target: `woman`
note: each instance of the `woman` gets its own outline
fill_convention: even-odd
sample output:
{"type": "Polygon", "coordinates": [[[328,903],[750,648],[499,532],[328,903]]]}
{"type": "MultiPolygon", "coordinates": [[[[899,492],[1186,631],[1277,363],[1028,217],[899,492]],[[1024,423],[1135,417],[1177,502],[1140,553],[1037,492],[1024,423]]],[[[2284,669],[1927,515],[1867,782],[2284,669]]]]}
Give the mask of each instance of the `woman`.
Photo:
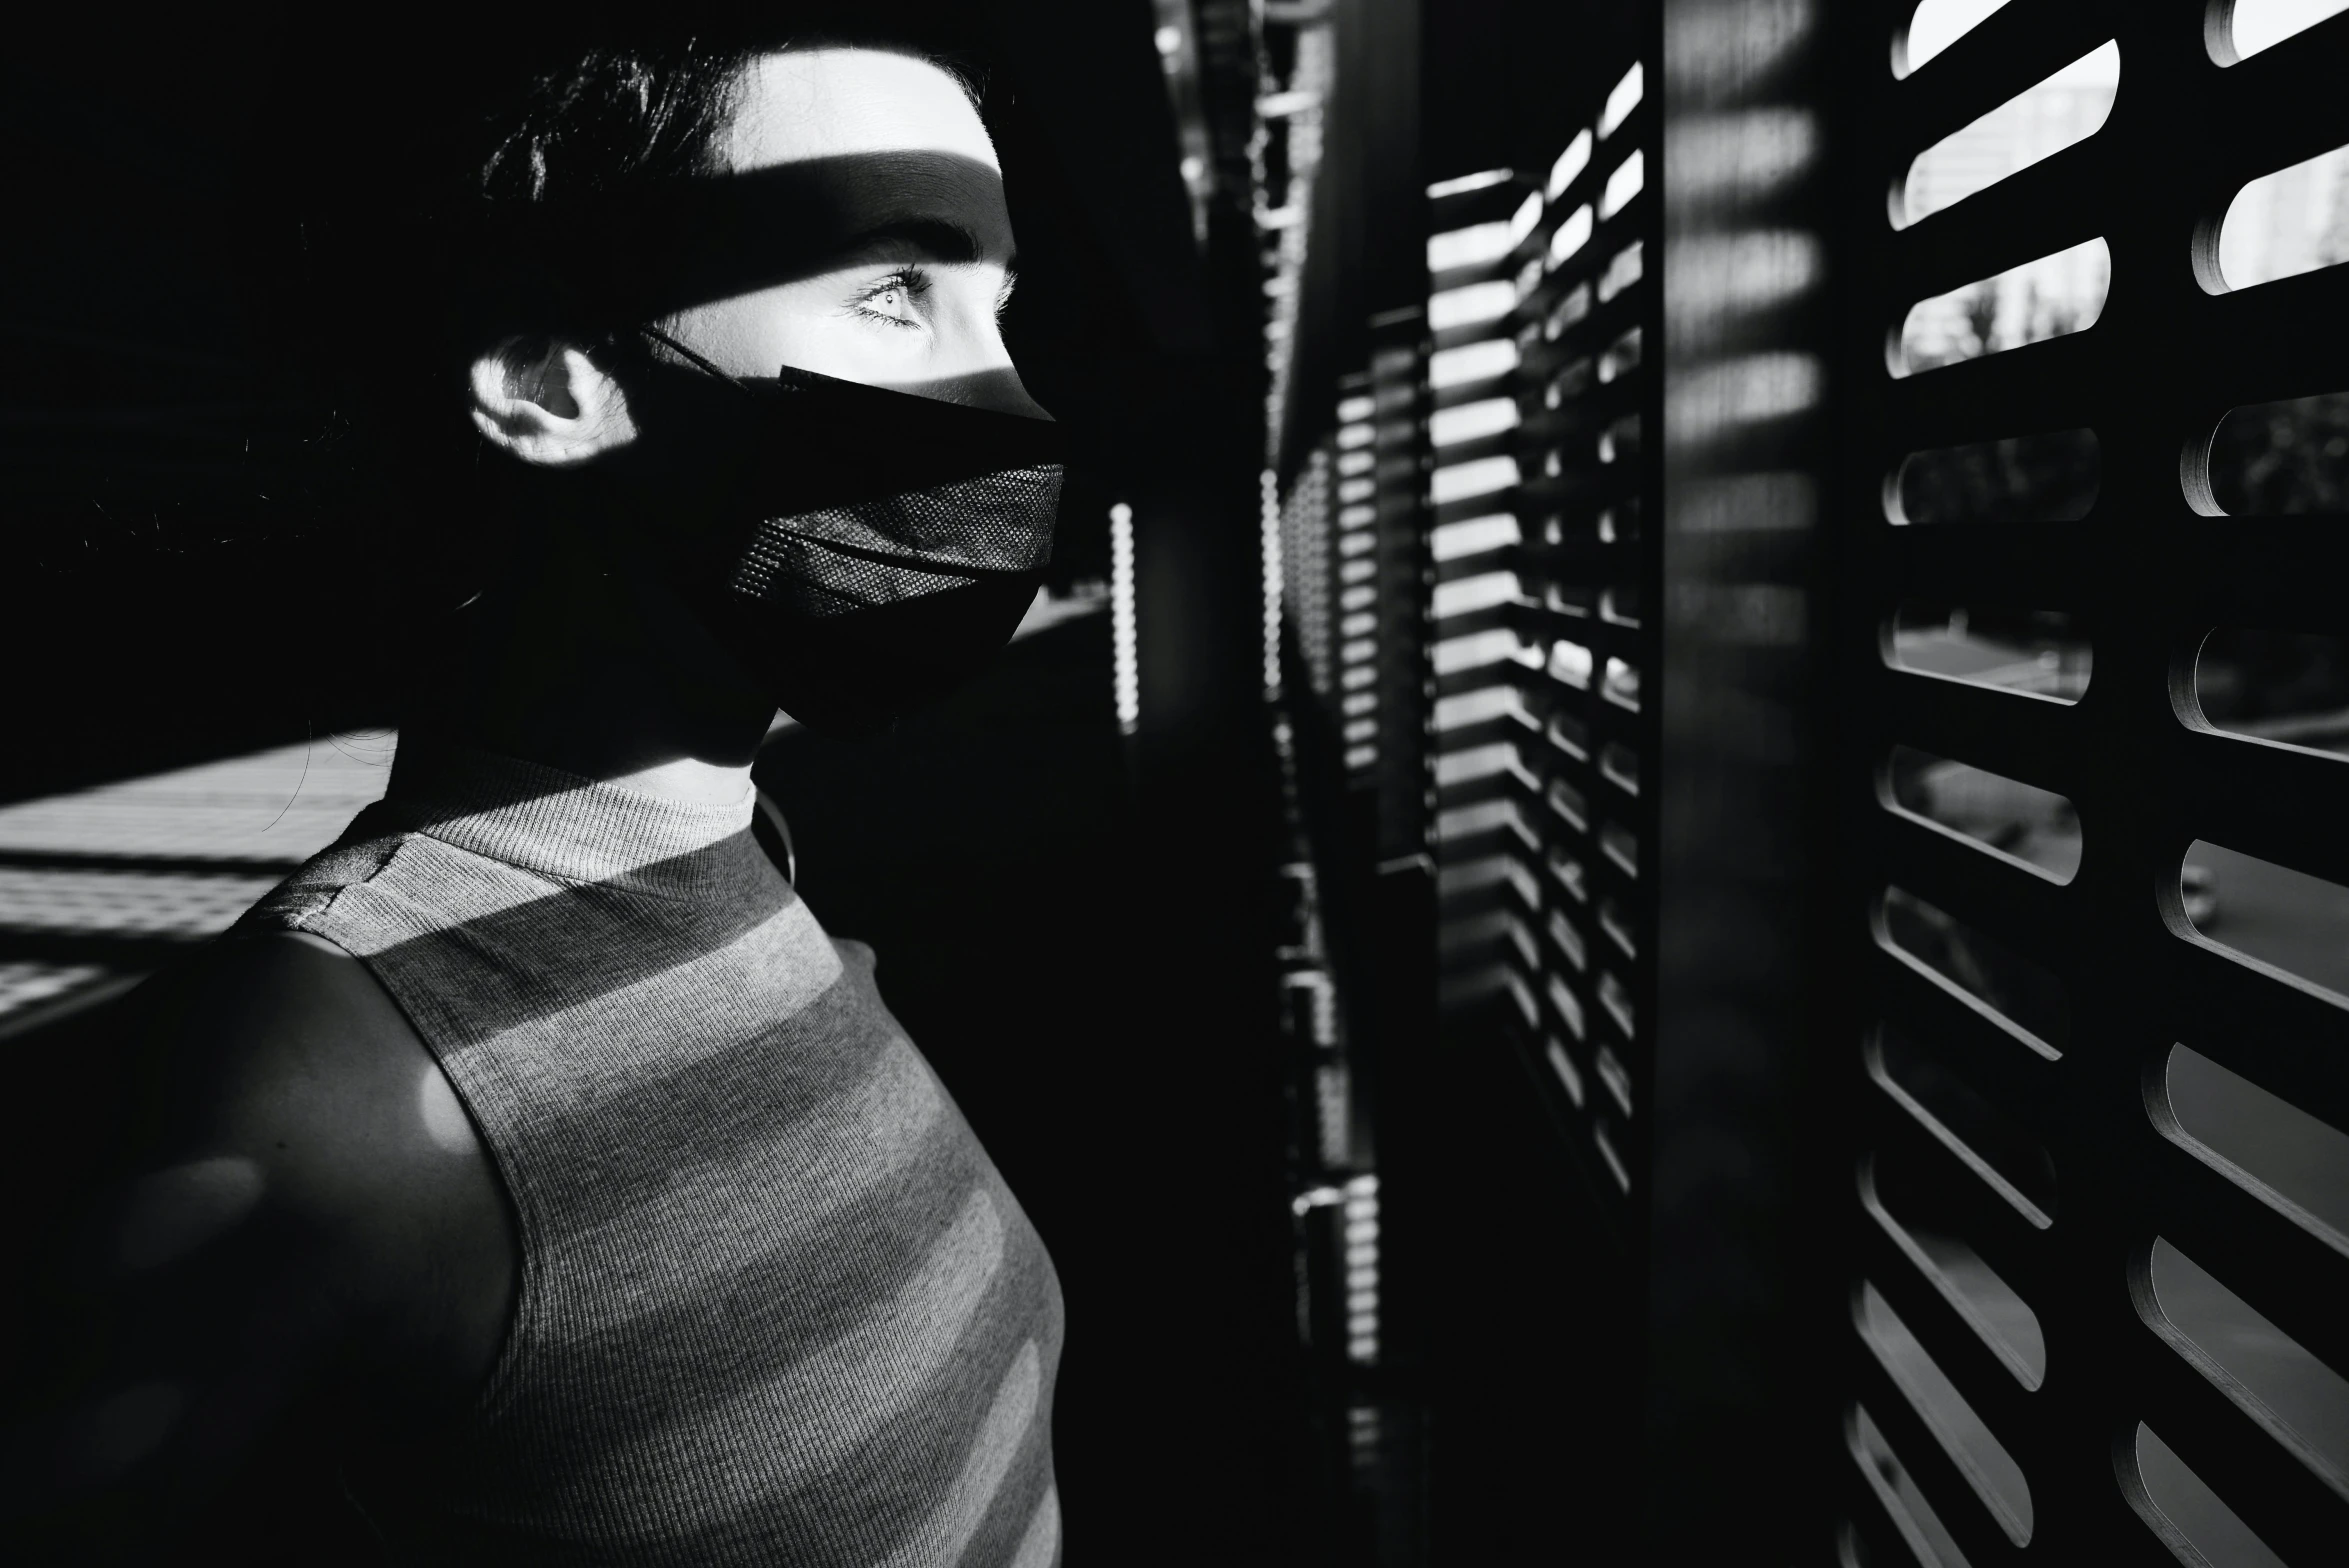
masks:
{"type": "MultiPolygon", "coordinates": [[[[395,1562],[1051,1564],[1059,1559],[1049,1411],[1062,1334],[1059,1288],[1044,1247],[943,1089],[877,998],[869,949],[827,939],[755,834],[751,762],[779,706],[815,726],[869,731],[943,688],[1006,638],[1039,583],[1060,477],[1049,418],[1025,394],[996,326],[1014,256],[996,155],[965,80],[902,43],[841,31],[549,51],[455,120],[481,132],[464,201],[419,205],[446,358],[368,334],[340,349],[391,430],[470,420],[506,555],[422,675],[385,801],[191,963],[148,988],[130,1168],[82,1234],[75,1283],[92,1337],[63,1355],[59,1396],[13,1434],[9,1513],[77,1563],[154,1553],[276,1433],[341,1443],[348,1489],[395,1562]]],[[[319,252],[359,256],[388,238],[320,219],[319,252]]]]}

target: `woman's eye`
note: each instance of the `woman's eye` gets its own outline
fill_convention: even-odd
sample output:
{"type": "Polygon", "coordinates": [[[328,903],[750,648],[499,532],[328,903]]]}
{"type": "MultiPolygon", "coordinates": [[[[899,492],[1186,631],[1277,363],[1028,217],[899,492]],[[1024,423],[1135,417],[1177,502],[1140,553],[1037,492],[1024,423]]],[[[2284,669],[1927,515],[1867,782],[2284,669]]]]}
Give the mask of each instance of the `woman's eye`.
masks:
{"type": "Polygon", "coordinates": [[[922,289],[917,281],[901,277],[886,280],[865,292],[855,303],[857,314],[897,326],[916,327],[922,325],[915,302],[922,289]]]}

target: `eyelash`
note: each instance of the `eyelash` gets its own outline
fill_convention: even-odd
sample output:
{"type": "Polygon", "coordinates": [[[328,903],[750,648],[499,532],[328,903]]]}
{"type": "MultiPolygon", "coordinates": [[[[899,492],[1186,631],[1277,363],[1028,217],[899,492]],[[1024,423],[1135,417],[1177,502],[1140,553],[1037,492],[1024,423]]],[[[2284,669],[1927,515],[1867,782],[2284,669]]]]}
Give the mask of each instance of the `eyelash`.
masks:
{"type": "MultiPolygon", "coordinates": [[[[919,327],[921,323],[867,308],[870,301],[893,290],[905,291],[911,301],[918,302],[927,294],[932,284],[929,274],[918,268],[907,268],[875,282],[851,303],[855,314],[896,326],[906,328],[919,327]]],[[[993,313],[999,321],[1009,308],[1014,280],[1008,277],[995,303],[993,313]]]]}
{"type": "Polygon", "coordinates": [[[919,328],[923,323],[884,311],[869,308],[870,302],[893,291],[902,291],[911,303],[918,302],[931,288],[931,280],[926,273],[915,267],[899,271],[877,281],[858,296],[851,306],[855,314],[899,328],[919,328]]]}

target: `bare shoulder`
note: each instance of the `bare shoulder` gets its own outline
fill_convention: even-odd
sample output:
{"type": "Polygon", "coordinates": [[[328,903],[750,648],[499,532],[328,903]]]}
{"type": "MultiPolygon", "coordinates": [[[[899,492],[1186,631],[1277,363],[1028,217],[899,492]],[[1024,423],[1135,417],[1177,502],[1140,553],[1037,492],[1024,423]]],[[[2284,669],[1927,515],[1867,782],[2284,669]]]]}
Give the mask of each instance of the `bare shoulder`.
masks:
{"type": "Polygon", "coordinates": [[[259,1447],[316,1408],[364,1409],[363,1425],[394,1436],[452,1413],[481,1385],[502,1341],[515,1275],[514,1234],[491,1162],[451,1088],[400,1008],[360,961],[316,938],[277,932],[224,939],[156,983],[133,1010],[123,1104],[86,1109],[127,1132],[104,1180],[85,1199],[26,1355],[61,1374],[11,1401],[4,1514],[165,1520],[232,1480],[259,1447]]]}
{"type": "Polygon", "coordinates": [[[150,1141],[165,1143],[196,1136],[265,1165],[288,1192],[350,1220],[382,1201],[394,1201],[417,1169],[484,1158],[454,1095],[409,1019],[361,961],[324,940],[303,933],[276,932],[223,940],[178,972],[141,1018],[130,1047],[137,1059],[137,1123],[150,1141]]]}
{"type": "Polygon", "coordinates": [[[493,1164],[458,1097],[406,1014],[361,961],[321,938],[286,931],[218,943],[155,1011],[145,1041],[148,1082],[184,1128],[164,1130],[156,1145],[251,1162],[265,1177],[274,1218],[314,1250],[346,1325],[355,1371],[390,1394],[443,1403],[486,1376],[502,1338],[515,1275],[515,1232],[493,1164]]]}

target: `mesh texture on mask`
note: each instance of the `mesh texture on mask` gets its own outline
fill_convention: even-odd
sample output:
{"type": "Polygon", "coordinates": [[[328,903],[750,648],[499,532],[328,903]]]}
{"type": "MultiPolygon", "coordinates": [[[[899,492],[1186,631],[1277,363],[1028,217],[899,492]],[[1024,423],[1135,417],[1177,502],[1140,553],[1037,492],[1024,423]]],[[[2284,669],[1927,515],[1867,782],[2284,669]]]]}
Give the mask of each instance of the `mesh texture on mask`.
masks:
{"type": "Polygon", "coordinates": [[[1002,471],[870,501],[763,520],[727,584],[735,595],[787,603],[801,612],[825,618],[960,587],[978,576],[1036,571],[1048,562],[1064,469],[1056,464],[1002,471]]]}

